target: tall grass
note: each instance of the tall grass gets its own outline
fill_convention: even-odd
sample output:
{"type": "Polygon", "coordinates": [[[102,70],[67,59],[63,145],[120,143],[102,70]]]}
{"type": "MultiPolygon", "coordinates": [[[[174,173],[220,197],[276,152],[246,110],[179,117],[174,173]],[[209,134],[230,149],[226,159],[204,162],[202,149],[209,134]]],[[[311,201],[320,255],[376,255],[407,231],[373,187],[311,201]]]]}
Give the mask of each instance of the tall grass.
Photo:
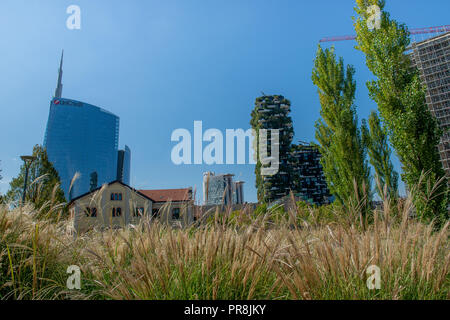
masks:
{"type": "Polygon", "coordinates": [[[437,232],[431,224],[426,225],[409,217],[412,202],[408,199],[393,206],[387,199],[382,209],[374,210],[370,221],[362,220],[358,207],[346,208],[335,206],[320,208],[293,205],[285,213],[276,208],[257,213],[247,208],[234,213],[229,210],[211,212],[212,219],[203,219],[196,226],[176,230],[160,222],[144,220],[140,225],[126,227],[119,230],[92,231],[75,237],[69,228],[71,221],[57,221],[28,205],[11,210],[6,205],[0,206],[0,297],[4,299],[449,299],[449,267],[450,259],[448,222],[437,232]],[[66,286],[68,265],[78,265],[81,269],[82,290],[68,290],[66,286]],[[369,290],[367,286],[367,267],[375,264],[381,269],[381,289],[369,290]]]}

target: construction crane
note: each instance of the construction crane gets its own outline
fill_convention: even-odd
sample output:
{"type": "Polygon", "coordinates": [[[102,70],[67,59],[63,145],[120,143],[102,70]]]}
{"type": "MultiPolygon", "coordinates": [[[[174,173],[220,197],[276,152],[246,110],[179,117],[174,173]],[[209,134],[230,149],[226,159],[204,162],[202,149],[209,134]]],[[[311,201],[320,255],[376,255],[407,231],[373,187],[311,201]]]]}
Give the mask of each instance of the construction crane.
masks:
{"type": "MultiPolygon", "coordinates": [[[[410,29],[409,32],[411,35],[424,34],[435,33],[446,32],[450,31],[450,25],[445,25],[443,26],[439,26],[422,28],[410,29]]],[[[351,40],[355,40],[357,36],[353,35],[346,35],[348,36],[329,37],[321,39],[319,42],[333,42],[351,40]]]]}

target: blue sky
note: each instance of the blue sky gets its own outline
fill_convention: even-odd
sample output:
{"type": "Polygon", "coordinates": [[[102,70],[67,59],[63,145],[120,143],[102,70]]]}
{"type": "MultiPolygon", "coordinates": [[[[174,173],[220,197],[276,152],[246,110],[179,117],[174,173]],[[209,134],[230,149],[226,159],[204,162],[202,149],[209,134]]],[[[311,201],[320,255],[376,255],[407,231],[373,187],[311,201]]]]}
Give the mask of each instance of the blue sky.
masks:
{"type": "MultiPolygon", "coordinates": [[[[202,172],[233,173],[240,180],[246,181],[244,192],[247,201],[256,201],[254,165],[174,165],[169,156],[174,143],[170,141],[172,131],[180,127],[193,131],[194,120],[203,120],[203,128],[232,129],[249,127],[250,113],[261,91],[267,94],[281,94],[290,99],[296,140],[314,140],[314,123],[319,116],[320,107],[316,90],[311,81],[312,65],[319,38],[329,36],[353,34],[352,20],[354,1],[254,0],[161,0],[157,1],[137,0],[57,0],[2,0],[0,4],[0,39],[1,43],[0,76],[1,140],[0,157],[3,179],[0,183],[0,193],[6,193],[11,178],[17,175],[21,163],[19,155],[31,153],[33,145],[43,142],[50,100],[54,92],[61,49],[65,50],[63,97],[79,100],[105,108],[120,117],[120,146],[129,145],[132,151],[132,185],[137,188],[172,188],[192,186],[197,188],[197,198],[201,197],[202,172]],[[73,4],[81,7],[81,30],[66,29],[66,8],[73,4]]],[[[449,24],[448,15],[450,4],[449,0],[388,0],[387,9],[393,17],[412,28],[449,24]]],[[[366,68],[362,54],[354,49],[354,41],[336,42],[336,52],[356,68],[357,90],[356,102],[360,119],[365,118],[376,106],[368,97],[365,82],[372,77],[366,68]]]]}

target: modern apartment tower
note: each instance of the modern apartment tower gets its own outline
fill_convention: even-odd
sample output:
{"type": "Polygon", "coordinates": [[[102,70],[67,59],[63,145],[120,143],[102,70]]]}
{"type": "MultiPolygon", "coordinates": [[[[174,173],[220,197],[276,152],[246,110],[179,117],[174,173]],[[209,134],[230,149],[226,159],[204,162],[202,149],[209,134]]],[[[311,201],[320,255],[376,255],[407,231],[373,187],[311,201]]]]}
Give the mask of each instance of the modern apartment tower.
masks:
{"type": "MultiPolygon", "coordinates": [[[[290,101],[286,99],[281,95],[264,95],[255,99],[255,106],[251,114],[251,120],[250,124],[257,134],[257,138],[258,152],[254,152],[258,155],[257,163],[255,168],[257,193],[258,201],[268,203],[288,195],[291,189],[292,169],[288,162],[290,155],[291,144],[294,134],[291,117],[289,116],[290,108],[290,101]],[[266,146],[259,146],[259,129],[279,129],[279,168],[277,173],[273,175],[261,175],[262,164],[259,159],[259,149],[266,146]]],[[[268,136],[267,147],[268,153],[270,153],[271,147],[271,140],[268,136]]]]}
{"type": "Polygon", "coordinates": [[[242,181],[233,181],[233,174],[221,174],[217,175],[213,172],[204,172],[203,175],[203,201],[205,205],[220,205],[243,204],[244,200],[243,186],[244,182],[242,181]]]}
{"type": "Polygon", "coordinates": [[[426,102],[432,114],[436,117],[443,132],[439,146],[439,150],[441,161],[446,172],[447,179],[450,178],[450,134],[449,130],[450,126],[450,31],[420,42],[414,42],[411,46],[412,51],[410,56],[414,65],[418,66],[422,82],[426,87],[426,102]]]}
{"type": "Polygon", "coordinates": [[[292,146],[290,163],[293,169],[293,174],[292,189],[296,196],[302,198],[304,201],[318,205],[326,204],[330,202],[330,195],[320,161],[321,155],[317,147],[312,144],[301,142],[297,145],[292,146]]]}
{"type": "MultiPolygon", "coordinates": [[[[61,180],[61,184],[67,200],[71,199],[89,191],[91,182],[91,175],[96,173],[98,186],[116,180],[118,172],[118,163],[119,117],[108,111],[90,104],[75,100],[62,98],[62,73],[63,57],[62,55],[58,76],[58,82],[54,97],[51,101],[49,114],[44,141],[44,145],[47,151],[48,157],[58,172],[61,180]],[[78,176],[69,192],[72,179],[78,172],[78,176]]],[[[121,173],[125,183],[129,183],[129,161],[131,152],[127,146],[124,151],[122,168],[121,173]]]]}
{"type": "MultiPolygon", "coordinates": [[[[252,112],[251,124],[253,129],[257,132],[257,138],[261,129],[280,129],[279,144],[279,169],[277,173],[273,175],[262,175],[261,172],[262,165],[259,160],[259,153],[261,146],[258,147],[258,159],[255,170],[258,201],[261,202],[270,203],[289,195],[291,191],[297,196],[308,202],[319,205],[329,203],[331,199],[327,186],[320,160],[321,155],[316,147],[311,144],[301,143],[297,145],[292,144],[294,133],[291,116],[289,116],[291,103],[281,95],[276,95],[270,96],[264,95],[255,99],[255,107],[252,112]]],[[[270,139],[268,139],[267,145],[268,153],[270,149],[270,139]]]]}

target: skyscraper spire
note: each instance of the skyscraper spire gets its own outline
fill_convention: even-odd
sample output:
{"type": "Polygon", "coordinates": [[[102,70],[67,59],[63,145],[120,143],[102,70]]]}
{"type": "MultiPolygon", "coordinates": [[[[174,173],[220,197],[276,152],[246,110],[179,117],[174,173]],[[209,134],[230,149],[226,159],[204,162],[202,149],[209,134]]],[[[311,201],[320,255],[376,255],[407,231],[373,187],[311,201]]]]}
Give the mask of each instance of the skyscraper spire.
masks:
{"type": "Polygon", "coordinates": [[[62,50],[62,54],[61,57],[59,70],[58,77],[58,81],[57,86],[55,92],[55,98],[61,98],[62,94],[62,87],[63,89],[62,80],[62,76],[63,72],[62,70],[63,62],[63,58],[64,50],[62,50]]]}

